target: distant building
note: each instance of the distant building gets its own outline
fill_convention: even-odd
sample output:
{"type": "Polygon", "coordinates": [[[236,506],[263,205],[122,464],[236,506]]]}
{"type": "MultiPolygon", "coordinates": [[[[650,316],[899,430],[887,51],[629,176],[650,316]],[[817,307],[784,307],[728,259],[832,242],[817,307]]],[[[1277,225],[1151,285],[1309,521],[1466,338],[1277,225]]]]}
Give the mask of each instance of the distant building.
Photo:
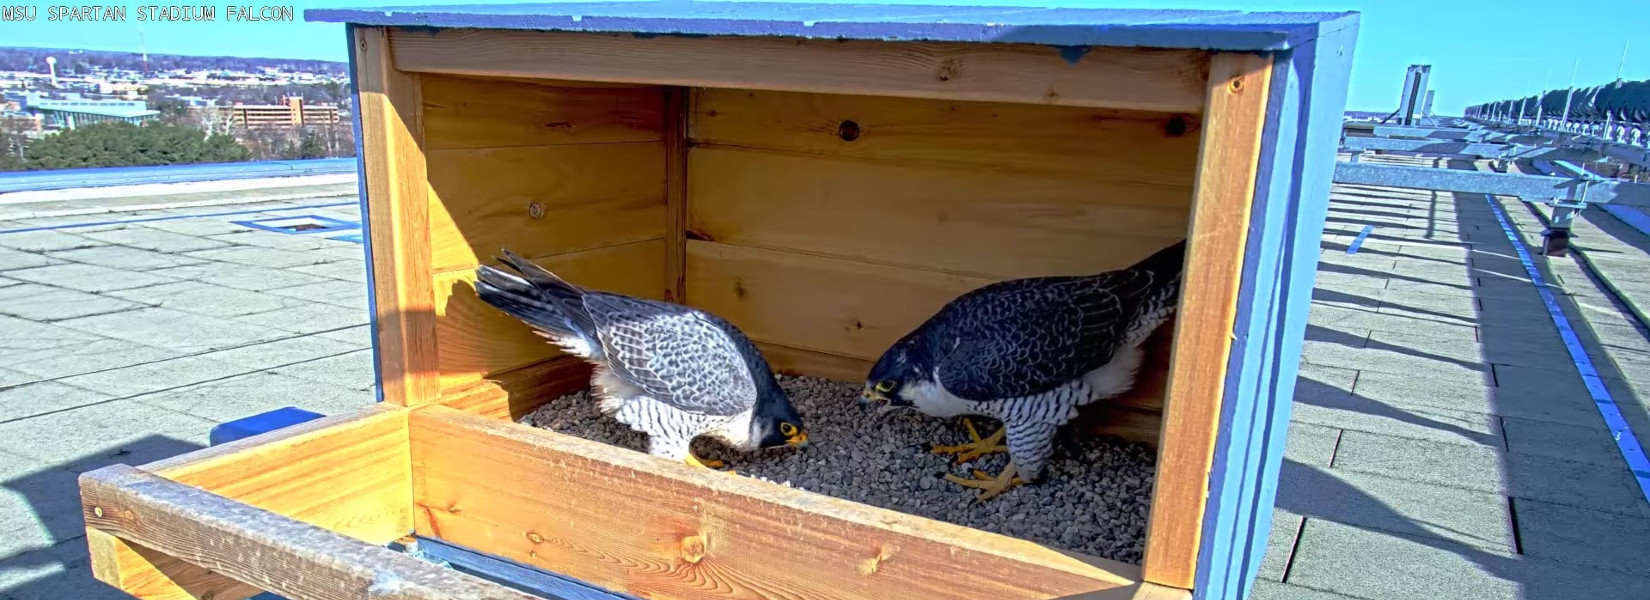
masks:
{"type": "Polygon", "coordinates": [[[102,122],[127,122],[135,124],[159,118],[160,112],[148,109],[145,100],[95,100],[85,99],[76,94],[67,94],[62,99],[49,99],[33,93],[23,94],[19,100],[19,113],[40,119],[45,128],[73,129],[78,126],[102,122]]]}
{"type": "Polygon", "coordinates": [[[239,103],[217,108],[224,116],[236,126],[252,129],[259,128],[296,128],[308,125],[335,124],[340,121],[339,110],[335,104],[306,104],[300,96],[283,97],[283,103],[275,105],[250,105],[239,103]]]}
{"type": "Polygon", "coordinates": [[[101,81],[97,84],[99,94],[122,97],[127,100],[136,100],[143,94],[147,93],[148,85],[140,83],[114,82],[101,81]]]}
{"type": "Polygon", "coordinates": [[[39,116],[33,116],[17,113],[0,113],[0,130],[19,132],[27,134],[37,134],[43,131],[43,119],[39,116]]]}
{"type": "Polygon", "coordinates": [[[174,98],[182,102],[187,106],[193,108],[198,108],[214,106],[217,104],[217,99],[211,99],[200,96],[175,96],[174,98]]]}

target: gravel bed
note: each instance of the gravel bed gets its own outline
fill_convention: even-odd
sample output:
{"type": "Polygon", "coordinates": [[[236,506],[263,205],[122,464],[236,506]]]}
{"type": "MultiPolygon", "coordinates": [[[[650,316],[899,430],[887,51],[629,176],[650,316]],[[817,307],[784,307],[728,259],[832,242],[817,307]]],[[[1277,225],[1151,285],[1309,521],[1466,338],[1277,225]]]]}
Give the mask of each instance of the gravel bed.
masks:
{"type": "MultiPolygon", "coordinates": [[[[1015,487],[981,504],[975,501],[976,492],[939,478],[948,471],[965,477],[971,467],[998,474],[1008,461],[1005,453],[992,454],[965,465],[952,465],[953,457],[928,454],[926,444],[955,445],[969,440],[961,419],[939,419],[904,410],[883,415],[860,407],[858,386],[816,378],[781,376],[779,380],[804,418],[811,444],[803,450],[777,449],[748,454],[732,451],[713,439],[701,438],[692,446],[699,457],[724,460],[740,474],[853,501],[1015,537],[1071,551],[1136,564],[1141,561],[1156,455],[1147,447],[1101,436],[1076,437],[1064,427],[1053,459],[1040,482],[1015,487]]],[[[645,453],[647,436],[600,414],[586,391],[553,400],[523,418],[520,422],[645,453]]],[[[997,431],[996,420],[974,418],[974,424],[982,437],[997,431]]]]}

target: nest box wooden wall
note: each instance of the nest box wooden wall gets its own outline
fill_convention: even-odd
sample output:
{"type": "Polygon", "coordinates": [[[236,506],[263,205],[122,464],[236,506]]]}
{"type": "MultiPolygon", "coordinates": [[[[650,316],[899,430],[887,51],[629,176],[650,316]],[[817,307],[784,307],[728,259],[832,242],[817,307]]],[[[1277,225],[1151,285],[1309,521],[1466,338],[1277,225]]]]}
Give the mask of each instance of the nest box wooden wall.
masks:
{"type": "MultiPolygon", "coordinates": [[[[1231,13],[961,8],[947,21],[930,17],[931,8],[645,3],[308,12],[308,19],[347,23],[355,79],[378,373],[386,407],[196,458],[88,479],[88,514],[110,502],[145,511],[142,485],[184,481],[244,505],[373,544],[418,532],[532,564],[536,557],[522,513],[569,511],[594,521],[558,533],[572,539],[617,527],[603,550],[623,555],[633,541],[665,534],[582,511],[568,494],[602,505],[670,490],[756,508],[767,519],[896,538],[922,573],[907,573],[902,598],[954,597],[962,591],[920,557],[966,556],[972,567],[1002,574],[994,598],[1053,598],[1087,591],[1242,598],[1264,550],[1357,27],[1355,14],[1231,13]],[[1190,240],[1178,319],[1154,337],[1142,382],[1132,394],[1083,418],[1082,426],[1160,447],[1144,565],[1089,562],[916,518],[878,525],[870,508],[682,471],[504,421],[587,383],[589,370],[474,296],[474,269],[507,248],[587,287],[685,303],[724,316],[752,336],[778,370],[858,382],[888,345],[962,292],[999,279],[1120,269],[1180,239],[1190,240]],[[392,466],[377,468],[388,492],[341,498],[321,460],[361,456],[369,448],[392,466]],[[286,498],[248,483],[213,485],[219,466],[283,456],[286,498]],[[579,491],[494,489],[550,461],[586,476],[579,491]],[[455,506],[457,490],[493,489],[499,498],[455,506]],[[669,485],[637,488],[637,476],[669,485]],[[446,511],[439,533],[431,510],[446,511]]],[[[99,512],[89,518],[100,578],[159,597],[207,581],[226,594],[271,568],[203,556],[185,540],[159,539],[99,512]]],[[[866,585],[828,559],[770,548],[721,558],[738,571],[783,585],[811,577],[851,598],[866,585]]],[[[639,589],[620,565],[564,557],[539,566],[600,584],[639,589]]],[[[806,538],[798,547],[828,554],[856,536],[806,538]]],[[[659,583],[653,597],[698,597],[659,583]]],[[[338,566],[327,577],[362,576],[338,566]]]]}

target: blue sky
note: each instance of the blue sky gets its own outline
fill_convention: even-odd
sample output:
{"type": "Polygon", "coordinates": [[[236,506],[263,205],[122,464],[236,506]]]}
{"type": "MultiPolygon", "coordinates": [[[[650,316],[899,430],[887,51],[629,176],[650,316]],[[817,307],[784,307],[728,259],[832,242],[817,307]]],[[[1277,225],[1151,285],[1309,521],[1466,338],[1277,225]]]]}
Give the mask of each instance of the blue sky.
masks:
{"type": "MultiPolygon", "coordinates": [[[[1348,105],[1351,110],[1393,110],[1407,65],[1432,64],[1431,85],[1436,90],[1435,109],[1443,114],[1458,114],[1465,105],[1532,94],[1540,89],[1545,77],[1553,88],[1567,85],[1577,58],[1576,85],[1591,85],[1614,80],[1625,42],[1636,37],[1637,45],[1630,48],[1622,75],[1628,79],[1650,79],[1650,0],[1605,0],[1587,3],[1585,10],[1568,10],[1547,0],[1294,0],[978,0],[898,0],[905,4],[990,4],[994,5],[1265,10],[1357,11],[1363,14],[1348,105]]],[[[342,25],[301,22],[301,11],[308,8],[448,4],[466,4],[436,0],[292,0],[299,22],[251,23],[142,23],[150,52],[345,60],[342,25]]],[[[139,43],[136,5],[128,4],[129,21],[96,23],[45,22],[46,3],[39,3],[41,18],[35,23],[0,22],[0,45],[137,51],[139,43]]],[[[519,4],[508,0],[482,0],[476,4],[519,4]]]]}

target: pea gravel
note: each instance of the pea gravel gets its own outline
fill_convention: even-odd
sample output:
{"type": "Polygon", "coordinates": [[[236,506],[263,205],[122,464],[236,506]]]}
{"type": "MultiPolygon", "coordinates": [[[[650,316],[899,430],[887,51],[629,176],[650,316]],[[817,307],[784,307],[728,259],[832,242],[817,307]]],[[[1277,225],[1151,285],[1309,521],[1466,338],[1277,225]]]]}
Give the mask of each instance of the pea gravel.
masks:
{"type": "MultiPolygon", "coordinates": [[[[804,419],[810,442],[805,449],[776,449],[748,454],[730,450],[714,439],[700,438],[693,446],[696,456],[726,461],[737,473],[844,499],[1024,539],[1058,548],[1135,564],[1141,561],[1151,488],[1154,480],[1155,452],[1144,446],[1098,436],[1075,436],[1063,429],[1054,457],[1040,482],[1016,487],[981,504],[975,501],[976,490],[966,489],[939,478],[947,471],[966,477],[971,467],[998,474],[1008,461],[1003,452],[984,457],[969,465],[953,465],[954,457],[928,454],[927,444],[958,444],[969,440],[961,419],[937,419],[906,410],[880,415],[859,405],[857,386],[817,378],[782,376],[778,378],[804,419]]],[[[587,392],[578,392],[547,403],[522,419],[522,423],[638,451],[646,451],[646,436],[600,414],[587,392]]],[[[977,418],[973,421],[980,435],[989,436],[1000,424],[993,420],[977,418]]]]}

